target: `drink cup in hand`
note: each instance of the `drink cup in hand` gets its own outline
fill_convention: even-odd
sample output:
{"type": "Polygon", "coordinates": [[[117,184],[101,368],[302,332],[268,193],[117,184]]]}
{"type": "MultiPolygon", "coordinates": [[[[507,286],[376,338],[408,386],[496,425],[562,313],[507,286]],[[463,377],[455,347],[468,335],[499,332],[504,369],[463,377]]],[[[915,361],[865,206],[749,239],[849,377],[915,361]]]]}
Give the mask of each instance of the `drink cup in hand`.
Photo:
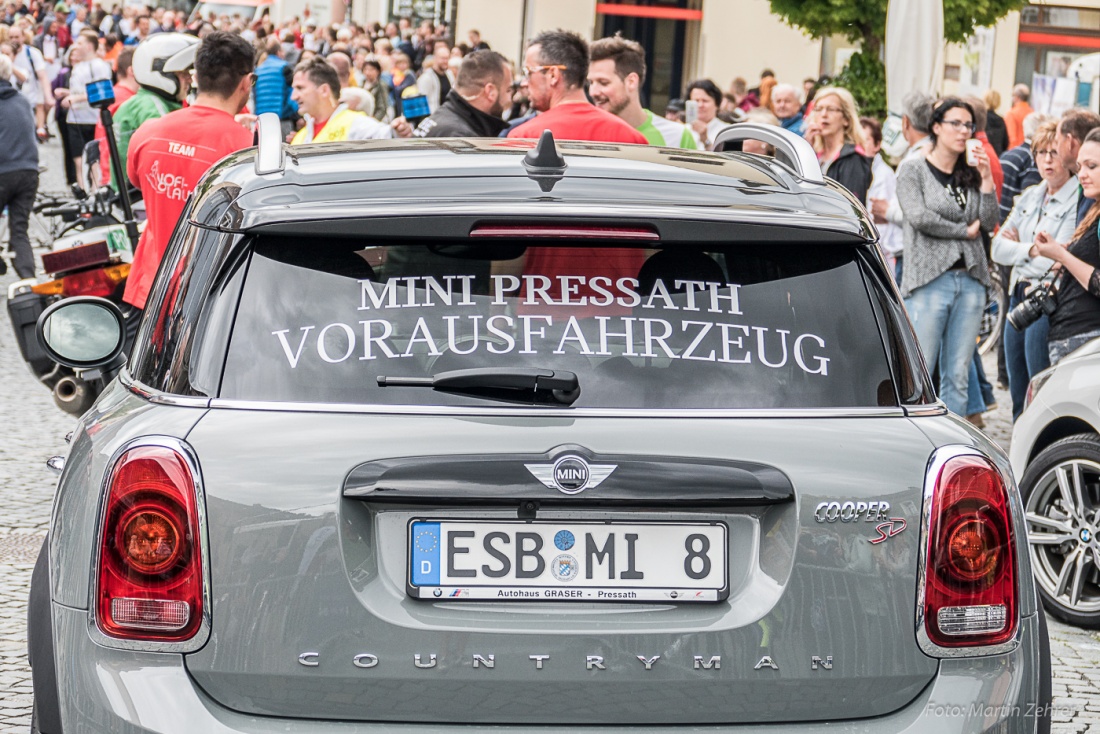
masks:
{"type": "Polygon", "coordinates": [[[979,164],[978,151],[982,149],[982,143],[980,140],[971,138],[966,141],[966,163],[972,167],[977,167],[979,164]]]}

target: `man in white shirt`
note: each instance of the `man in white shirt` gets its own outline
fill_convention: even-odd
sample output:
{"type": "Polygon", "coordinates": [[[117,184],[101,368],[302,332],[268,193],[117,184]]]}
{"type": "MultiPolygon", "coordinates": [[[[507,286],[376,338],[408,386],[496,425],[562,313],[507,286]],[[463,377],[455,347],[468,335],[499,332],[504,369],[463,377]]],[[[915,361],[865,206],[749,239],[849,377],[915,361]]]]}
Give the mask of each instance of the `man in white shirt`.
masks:
{"type": "Polygon", "coordinates": [[[54,100],[48,75],[48,69],[43,55],[37,48],[25,43],[22,32],[14,28],[8,37],[14,53],[13,66],[20,72],[19,76],[24,79],[20,92],[30,105],[35,114],[36,124],[36,133],[40,141],[47,137],[46,126],[46,106],[52,106],[54,100]]]}
{"type": "Polygon", "coordinates": [[[426,62],[424,69],[418,78],[418,87],[421,93],[426,96],[430,112],[434,113],[453,88],[454,80],[454,75],[450,68],[450,50],[445,42],[436,42],[430,66],[426,62]]]}
{"type": "Polygon", "coordinates": [[[87,20],[87,8],[82,5],[77,5],[74,11],[75,15],[70,25],[70,29],[72,38],[77,38],[84,29],[89,27],[87,20]]]}
{"type": "MultiPolygon", "coordinates": [[[[915,158],[923,157],[931,146],[930,134],[933,99],[928,95],[914,91],[907,95],[903,101],[902,133],[910,146],[901,162],[915,158]]],[[[892,199],[876,198],[869,198],[871,212],[876,224],[886,224],[903,225],[904,215],[895,195],[892,199]]],[[[896,281],[900,284],[903,270],[903,250],[894,252],[896,281]]]]}
{"type": "Polygon", "coordinates": [[[85,145],[95,139],[95,125],[99,118],[99,112],[89,105],[85,86],[91,82],[111,79],[112,71],[109,64],[97,57],[97,43],[92,34],[82,34],[75,39],[70,54],[70,60],[74,62],[70,78],[70,87],[66,89],[59,88],[57,92],[62,98],[62,106],[68,108],[67,123],[71,152],[76,167],[78,184],[85,186],[82,158],[85,145]]]}

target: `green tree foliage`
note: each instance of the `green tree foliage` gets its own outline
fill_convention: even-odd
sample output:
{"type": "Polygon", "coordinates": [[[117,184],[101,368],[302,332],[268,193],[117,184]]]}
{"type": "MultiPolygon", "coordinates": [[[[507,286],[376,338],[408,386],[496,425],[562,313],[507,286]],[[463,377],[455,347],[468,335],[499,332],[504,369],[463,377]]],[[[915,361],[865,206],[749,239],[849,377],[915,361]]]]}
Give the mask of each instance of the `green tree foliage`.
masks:
{"type": "MultiPolygon", "coordinates": [[[[888,0],[770,0],[771,10],[788,24],[801,30],[814,39],[839,34],[861,47],[835,81],[853,92],[863,112],[879,116],[885,112],[885,71],[880,57],[885,35],[888,0]]],[[[944,35],[948,42],[963,42],[972,34],[974,28],[992,25],[1009,12],[1021,9],[1030,0],[942,0],[944,5],[944,35]]]]}
{"type": "MultiPolygon", "coordinates": [[[[888,0],[770,0],[772,12],[781,17],[790,25],[798,27],[813,38],[835,35],[842,35],[852,42],[861,44],[864,51],[877,52],[884,41],[888,0]]],[[[945,37],[948,42],[964,42],[972,33],[974,28],[992,25],[1009,12],[1023,8],[1030,0],[943,0],[945,37]]]]}
{"type": "Polygon", "coordinates": [[[991,26],[1011,11],[1019,10],[1028,4],[1030,0],[944,0],[944,15],[945,37],[949,42],[960,43],[966,40],[977,27],[991,26]]]}
{"type": "Polygon", "coordinates": [[[813,38],[820,38],[833,35],[842,35],[851,42],[861,44],[865,51],[878,51],[885,34],[887,0],[770,0],[771,10],[788,24],[798,28],[813,38]]]}
{"type": "Polygon", "coordinates": [[[853,55],[844,69],[834,80],[835,84],[851,91],[857,102],[861,115],[882,119],[887,115],[885,67],[879,58],[862,52],[853,55]]]}

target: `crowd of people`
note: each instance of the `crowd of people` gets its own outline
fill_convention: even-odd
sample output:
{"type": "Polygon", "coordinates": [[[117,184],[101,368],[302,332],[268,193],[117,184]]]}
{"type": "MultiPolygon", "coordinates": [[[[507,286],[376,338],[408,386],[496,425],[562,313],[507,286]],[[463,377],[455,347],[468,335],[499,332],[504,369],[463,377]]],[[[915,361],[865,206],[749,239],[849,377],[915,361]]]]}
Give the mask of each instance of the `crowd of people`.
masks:
{"type": "MultiPolygon", "coordinates": [[[[978,423],[993,397],[975,348],[994,267],[1005,267],[1011,306],[1049,296],[1038,320],[1004,328],[1004,367],[1017,417],[1031,376],[1100,333],[1100,203],[1100,116],[1077,108],[1054,120],[1031,110],[1027,86],[1017,85],[1004,118],[997,114],[1001,96],[934,99],[916,92],[905,99],[901,133],[908,146],[894,169],[884,154],[881,121],[861,116],[851,92],[822,80],[806,79],[799,87],[781,82],[767,69],[754,89],[740,76],[724,91],[710,78],[688,83],[683,100],[671,100],[660,115],[642,105],[647,71],[643,46],[619,35],[589,43],[569,31],[545,31],[529,42],[520,68],[490,47],[475,29],[459,42],[446,25],[409,23],[327,26],[305,16],[276,24],[269,14],[254,22],[238,17],[187,17],[164,8],[14,0],[0,14],[0,206],[8,207],[14,265],[21,278],[34,274],[25,221],[38,183],[38,155],[33,141],[60,135],[69,182],[83,185],[82,158],[88,144],[106,135],[83,89],[88,82],[110,78],[115,84],[114,129],[128,182],[145,196],[149,222],[138,245],[125,297],[135,324],[173,227],[191,190],[213,161],[252,144],[255,115],[274,112],[289,144],[396,137],[537,137],[546,129],[560,139],[646,144],[689,149],[714,149],[725,127],[747,122],[775,125],[811,142],[824,172],[865,204],[880,232],[880,246],[894,273],[929,366],[939,374],[939,393],[949,409],[978,423]]],[[[745,152],[775,154],[765,142],[744,141],[745,152]]],[[[104,149],[102,180],[113,180],[104,149]]],[[[541,263],[543,270],[564,267],[564,263],[541,263]]],[[[527,257],[551,257],[534,247],[527,257]]],[[[639,263],[623,262],[624,273],[639,263]]]]}
{"type": "Polygon", "coordinates": [[[1008,291],[1008,314],[1002,340],[1004,374],[997,377],[1009,387],[1014,419],[1023,411],[1029,379],[1100,333],[1100,279],[1092,269],[1100,265],[1097,231],[1100,218],[1100,115],[1076,107],[1053,119],[1027,107],[1028,89],[1021,84],[1014,91],[1015,104],[1006,119],[1004,148],[999,151],[988,134],[990,97],[934,99],[915,92],[904,101],[903,134],[909,146],[895,173],[883,168],[876,175],[892,181],[882,194],[869,196],[868,208],[883,233],[881,243],[887,257],[895,262],[895,273],[911,319],[930,367],[939,370],[940,395],[950,409],[981,426],[983,413],[993,406],[993,392],[975,348],[989,289],[991,267],[1001,268],[1008,291]],[[1032,306],[1038,317],[1026,324],[1011,315],[1022,302],[1050,298],[1032,306]]]}

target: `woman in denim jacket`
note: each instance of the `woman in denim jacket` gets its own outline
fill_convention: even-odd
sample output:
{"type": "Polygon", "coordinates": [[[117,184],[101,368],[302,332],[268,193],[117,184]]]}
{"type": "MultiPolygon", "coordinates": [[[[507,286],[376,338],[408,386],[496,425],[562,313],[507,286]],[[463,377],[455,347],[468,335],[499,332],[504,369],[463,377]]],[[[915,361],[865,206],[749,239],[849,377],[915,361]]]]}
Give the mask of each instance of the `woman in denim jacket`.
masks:
{"type": "MultiPolygon", "coordinates": [[[[1043,282],[1050,283],[1054,278],[1051,268],[1053,261],[1043,257],[1031,257],[1029,253],[1039,232],[1048,232],[1056,241],[1067,242],[1072,238],[1080,195],[1077,178],[1063,165],[1055,144],[1057,122],[1051,121],[1040,126],[1032,138],[1032,149],[1042,180],[1038,185],[1026,189],[1017,199],[1011,212],[992,242],[992,258],[996,263],[1011,266],[1009,312],[1023,301],[1026,293],[1043,282]]],[[[1047,344],[1050,319],[1044,314],[1021,333],[1006,321],[1004,332],[1004,343],[1014,421],[1023,410],[1028,383],[1033,376],[1050,365],[1047,344]]]]}

